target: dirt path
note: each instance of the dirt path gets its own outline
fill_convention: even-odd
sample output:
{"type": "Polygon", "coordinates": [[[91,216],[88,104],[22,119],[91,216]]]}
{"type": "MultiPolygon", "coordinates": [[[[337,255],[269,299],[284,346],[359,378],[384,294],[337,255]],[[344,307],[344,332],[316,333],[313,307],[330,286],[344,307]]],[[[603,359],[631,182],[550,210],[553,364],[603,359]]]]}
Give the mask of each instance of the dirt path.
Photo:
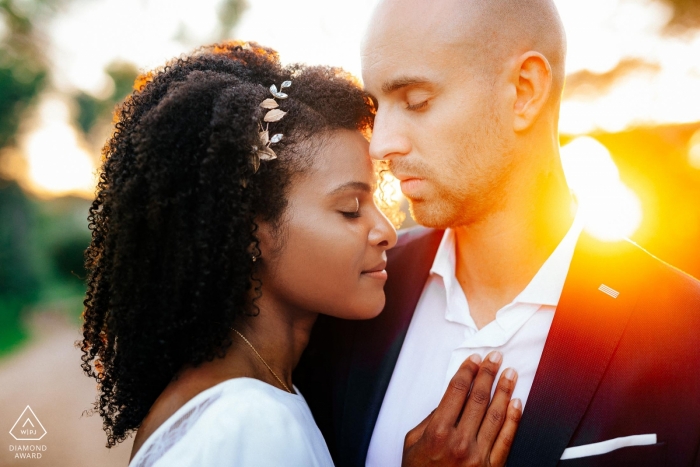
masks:
{"type": "Polygon", "coordinates": [[[90,409],[96,394],[95,382],[83,374],[80,364],[80,351],[74,347],[74,342],[81,337],[77,326],[70,324],[60,314],[42,313],[31,322],[32,339],[13,354],[0,360],[0,466],[83,467],[127,467],[133,439],[129,438],[116,448],[108,449],[104,447],[106,440],[99,415],[82,415],[84,411],[90,409]],[[39,441],[16,441],[9,432],[28,404],[46,430],[46,435],[39,441]],[[46,449],[40,459],[15,459],[16,451],[11,451],[11,446],[26,445],[45,445],[46,449]]]}

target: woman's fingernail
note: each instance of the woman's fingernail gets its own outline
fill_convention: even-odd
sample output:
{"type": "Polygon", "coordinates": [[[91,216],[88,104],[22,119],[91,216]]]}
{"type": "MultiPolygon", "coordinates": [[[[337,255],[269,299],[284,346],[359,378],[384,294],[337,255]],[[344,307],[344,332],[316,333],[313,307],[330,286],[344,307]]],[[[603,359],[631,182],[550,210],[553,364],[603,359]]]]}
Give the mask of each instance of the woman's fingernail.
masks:
{"type": "Polygon", "coordinates": [[[490,354],[488,358],[491,363],[497,364],[501,362],[502,360],[502,356],[500,352],[496,351],[490,354]]]}
{"type": "Polygon", "coordinates": [[[523,409],[522,408],[522,404],[521,400],[516,398],[516,399],[513,400],[513,407],[519,410],[523,409]]]}
{"type": "Polygon", "coordinates": [[[515,379],[516,373],[512,368],[509,368],[503,373],[505,378],[510,381],[512,381],[515,379]]]}
{"type": "Polygon", "coordinates": [[[473,362],[478,365],[480,365],[482,361],[481,356],[477,354],[474,354],[469,357],[469,360],[473,362]]]}

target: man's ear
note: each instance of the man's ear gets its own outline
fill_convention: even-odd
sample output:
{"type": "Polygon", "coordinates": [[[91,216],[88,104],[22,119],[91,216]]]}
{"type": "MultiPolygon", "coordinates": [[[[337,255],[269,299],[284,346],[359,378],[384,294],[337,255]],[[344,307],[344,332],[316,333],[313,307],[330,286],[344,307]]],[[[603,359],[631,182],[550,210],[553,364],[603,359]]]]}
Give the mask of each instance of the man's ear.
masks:
{"type": "Polygon", "coordinates": [[[530,51],[520,56],[516,63],[515,76],[516,98],[514,104],[514,128],[515,132],[525,131],[533,125],[548,104],[552,86],[552,70],[548,61],[541,53],[530,51]]]}

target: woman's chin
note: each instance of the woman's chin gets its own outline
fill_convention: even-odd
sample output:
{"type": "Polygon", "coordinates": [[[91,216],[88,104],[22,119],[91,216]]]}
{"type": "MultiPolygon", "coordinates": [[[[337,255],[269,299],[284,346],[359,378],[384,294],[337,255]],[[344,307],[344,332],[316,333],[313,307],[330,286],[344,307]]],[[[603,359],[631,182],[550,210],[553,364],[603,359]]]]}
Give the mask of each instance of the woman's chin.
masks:
{"type": "Polygon", "coordinates": [[[348,312],[342,316],[338,316],[339,318],[353,320],[365,320],[375,318],[381,313],[384,308],[385,302],[385,296],[383,292],[376,299],[368,300],[353,310],[348,310],[348,312]]]}

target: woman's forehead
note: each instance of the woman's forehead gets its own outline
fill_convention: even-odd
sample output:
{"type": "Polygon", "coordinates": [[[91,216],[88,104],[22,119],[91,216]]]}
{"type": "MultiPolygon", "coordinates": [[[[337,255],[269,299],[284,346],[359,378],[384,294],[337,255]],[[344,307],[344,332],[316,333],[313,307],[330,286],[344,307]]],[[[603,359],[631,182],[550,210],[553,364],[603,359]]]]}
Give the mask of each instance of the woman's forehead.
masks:
{"type": "Polygon", "coordinates": [[[374,186],[376,182],[375,178],[374,166],[369,155],[369,144],[359,131],[341,130],[330,135],[317,151],[314,160],[312,174],[309,181],[320,191],[329,194],[335,191],[340,187],[354,183],[356,188],[360,184],[374,186]]]}

